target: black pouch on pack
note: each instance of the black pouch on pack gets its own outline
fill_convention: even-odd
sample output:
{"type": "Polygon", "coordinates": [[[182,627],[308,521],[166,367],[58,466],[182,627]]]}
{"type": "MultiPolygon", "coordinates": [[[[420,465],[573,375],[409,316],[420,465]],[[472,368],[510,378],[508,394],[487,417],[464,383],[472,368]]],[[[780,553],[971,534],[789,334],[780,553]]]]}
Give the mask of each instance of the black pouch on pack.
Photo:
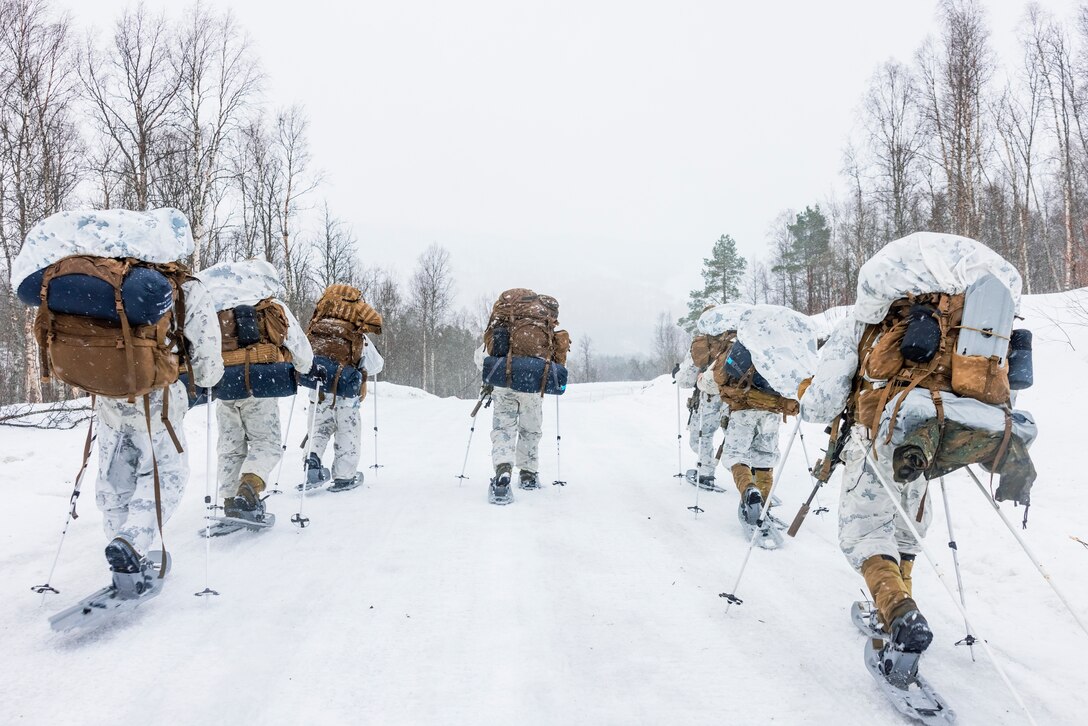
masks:
{"type": "Polygon", "coordinates": [[[254,306],[243,305],[234,308],[234,314],[236,325],[237,340],[239,348],[244,348],[260,342],[260,334],[256,311],[254,306]]]}
{"type": "Polygon", "coordinates": [[[900,351],[904,359],[916,363],[927,363],[935,356],[939,349],[941,336],[940,325],[936,317],[934,309],[925,305],[913,305],[910,310],[907,327],[900,346],[900,351]]]}
{"type": "MultiPolygon", "coordinates": [[[[737,340],[730,348],[726,362],[726,371],[729,377],[738,380],[743,379],[747,372],[754,367],[750,351],[737,340]]],[[[780,395],[758,371],[754,371],[751,383],[753,388],[760,391],[776,395],[780,395]]]]}
{"type": "Polygon", "coordinates": [[[1021,390],[1033,386],[1032,339],[1032,331],[1025,329],[1015,329],[1011,332],[1008,361],[1010,390],[1021,390]]]}

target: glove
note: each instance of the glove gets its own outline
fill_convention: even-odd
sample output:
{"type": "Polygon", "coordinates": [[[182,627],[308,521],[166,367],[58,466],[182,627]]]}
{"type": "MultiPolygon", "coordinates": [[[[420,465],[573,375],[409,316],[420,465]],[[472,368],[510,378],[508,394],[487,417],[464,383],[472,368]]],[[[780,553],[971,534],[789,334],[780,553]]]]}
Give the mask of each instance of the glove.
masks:
{"type": "Polygon", "coordinates": [[[314,364],[309,373],[309,376],[323,384],[327,384],[328,380],[328,373],[324,367],[314,364]]]}

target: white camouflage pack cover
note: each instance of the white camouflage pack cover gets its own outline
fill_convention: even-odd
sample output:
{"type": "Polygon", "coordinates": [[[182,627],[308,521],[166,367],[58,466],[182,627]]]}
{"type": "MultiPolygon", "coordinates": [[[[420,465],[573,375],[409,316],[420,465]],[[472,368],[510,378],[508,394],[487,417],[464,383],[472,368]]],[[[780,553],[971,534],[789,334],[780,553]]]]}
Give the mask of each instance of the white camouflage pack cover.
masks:
{"type": "Polygon", "coordinates": [[[130,257],[153,263],[172,262],[192,254],[194,243],[190,226],[183,213],[172,207],[142,212],[118,209],[66,211],[51,215],[32,227],[20,252],[12,264],[11,283],[15,290],[30,275],[66,257],[74,255],[90,255],[115,258],[130,257]]]}
{"type": "Polygon", "coordinates": [[[737,334],[738,340],[750,351],[755,368],[782,396],[796,400],[800,383],[814,374],[818,361],[816,331],[807,316],[782,306],[761,304],[748,307],[740,319],[737,334]]]}
{"type": "Polygon", "coordinates": [[[992,274],[1009,288],[1017,311],[1020,306],[1022,279],[1016,268],[991,249],[972,239],[955,235],[926,232],[919,232],[890,242],[860,268],[857,289],[857,300],[854,307],[855,320],[865,323],[878,323],[883,320],[893,302],[908,295],[941,292],[949,294],[963,293],[974,282],[987,274],[992,274]]]}
{"type": "Polygon", "coordinates": [[[697,322],[697,328],[702,334],[716,336],[721,335],[730,330],[737,330],[742,316],[752,306],[744,303],[725,303],[714,307],[702,313],[697,322]]]}
{"type": "Polygon", "coordinates": [[[223,310],[241,305],[250,305],[267,298],[280,298],[282,294],[282,285],[278,272],[273,265],[264,260],[252,259],[240,261],[219,263],[196,274],[209,291],[217,311],[223,310]]]}

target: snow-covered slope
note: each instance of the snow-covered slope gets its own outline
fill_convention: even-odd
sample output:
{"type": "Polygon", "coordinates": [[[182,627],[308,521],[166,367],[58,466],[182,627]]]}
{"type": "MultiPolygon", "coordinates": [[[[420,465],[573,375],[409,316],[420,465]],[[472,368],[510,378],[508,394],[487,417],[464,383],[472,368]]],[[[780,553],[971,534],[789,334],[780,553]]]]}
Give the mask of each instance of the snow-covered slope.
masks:
{"type": "MultiPolygon", "coordinates": [[[[194,471],[183,504],[165,532],[176,563],[162,595],[109,627],[86,635],[54,635],[46,618],[107,581],[99,514],[93,505],[93,470],[53,582],[62,592],[43,601],[29,589],[44,580],[52,561],[85,434],[0,429],[1,495],[6,518],[0,537],[0,722],[38,724],[233,723],[408,724],[905,724],[877,692],[862,664],[862,640],[848,620],[848,607],[863,585],[837,550],[834,513],[809,517],[799,537],[779,552],[755,551],[738,593],[745,601],[727,614],[718,593],[731,588],[747,546],[735,519],[736,494],[701,494],[698,520],[688,511],[696,492],[676,478],[676,390],[666,378],[650,383],[573,386],[561,400],[563,486],[521,493],[510,508],[487,505],[489,411],[482,412],[472,445],[467,482],[457,480],[469,434],[471,402],[444,400],[384,384],[379,385],[380,470],[368,470],[365,488],[307,498],[311,526],[299,531],[287,521],[299,502],[287,494],[268,500],[280,522],[270,531],[212,541],[209,584],[222,595],[208,599],[192,596],[205,586],[205,542],[198,537],[205,484],[205,411],[196,408],[185,422],[194,471]]],[[[965,474],[948,479],[970,611],[1041,724],[1081,724],[1088,705],[1082,656],[1088,644],[965,474]]],[[[1068,311],[1063,296],[1027,299],[1024,310],[1035,333],[1036,386],[1020,399],[1038,418],[1041,434],[1034,451],[1039,474],[1027,539],[1088,620],[1088,551],[1069,537],[1088,539],[1088,492],[1082,480],[1088,332],[1068,311]]],[[[966,724],[1019,724],[1026,719],[982,652],[953,645],[964,634],[962,621],[928,564],[919,564],[914,590],[938,635],[922,666],[966,724]]],[[[788,520],[809,488],[801,446],[795,445],[779,491],[788,520]]],[[[556,479],[554,400],[548,399],[542,455],[545,481],[556,479]]],[[[942,503],[934,496],[935,520],[928,542],[952,574],[942,503]]],[[[303,412],[301,401],[294,418],[285,486],[299,467],[303,412]]],[[[804,430],[808,457],[816,456],[826,437],[815,426],[804,430]]],[[[819,503],[835,509],[837,477],[819,503]]],[[[373,463],[373,442],[367,437],[364,464],[373,463]]],[[[685,467],[694,459],[684,444],[685,467]]]]}

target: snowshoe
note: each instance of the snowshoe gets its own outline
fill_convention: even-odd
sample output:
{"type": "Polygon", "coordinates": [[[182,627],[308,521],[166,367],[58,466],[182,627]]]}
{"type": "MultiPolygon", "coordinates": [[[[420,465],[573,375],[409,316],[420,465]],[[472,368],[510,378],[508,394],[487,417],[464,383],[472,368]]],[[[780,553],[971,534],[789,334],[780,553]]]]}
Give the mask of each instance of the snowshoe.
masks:
{"type": "Polygon", "coordinates": [[[510,478],[510,474],[507,471],[498,475],[490,481],[488,498],[490,503],[498,505],[507,505],[513,502],[513,496],[510,478]]]}
{"type": "Polygon", "coordinates": [[[219,537],[245,529],[252,531],[258,531],[270,528],[274,525],[276,518],[274,514],[265,512],[257,519],[224,516],[220,517],[208,517],[209,524],[198,531],[199,535],[203,537],[219,537]]]}
{"type": "Polygon", "coordinates": [[[355,476],[349,479],[335,479],[332,485],[327,487],[326,491],[331,492],[341,492],[353,489],[364,483],[364,476],[362,472],[357,472],[355,476]]]}
{"type": "Polygon", "coordinates": [[[685,478],[688,483],[703,490],[718,493],[724,493],[726,489],[717,485],[715,476],[699,476],[696,469],[689,469],[685,474],[685,478]]]}
{"type": "Polygon", "coordinates": [[[522,470],[519,475],[519,488],[526,490],[536,489],[540,486],[537,473],[532,471],[522,470]]]}
{"type": "Polygon", "coordinates": [[[932,635],[925,620],[916,609],[898,618],[893,622],[891,636],[881,628],[875,609],[869,602],[854,602],[850,616],[861,633],[866,636],[863,653],[866,667],[879,687],[895,708],[908,717],[926,724],[954,724],[957,717],[940,696],[919,673],[919,663],[922,653],[932,640],[932,635]]]}
{"type": "Polygon", "coordinates": [[[745,536],[750,542],[755,536],[755,544],[764,549],[776,549],[782,546],[784,542],[781,531],[786,529],[786,524],[770,514],[770,507],[761,522],[759,518],[763,508],[763,499],[759,490],[754,487],[749,487],[741,499],[738,509],[738,518],[745,536]]]}
{"type": "Polygon", "coordinates": [[[67,631],[76,628],[86,628],[95,626],[123,611],[131,610],[156,596],[161,592],[163,581],[158,575],[169,570],[170,558],[161,551],[155,551],[142,558],[138,557],[136,570],[132,572],[114,569],[118,567],[131,570],[132,564],[130,554],[135,553],[130,544],[118,537],[107,548],[107,559],[110,563],[113,580],[111,584],[50,618],[51,628],[55,631],[67,631]],[[124,544],[114,546],[118,541],[124,544]]]}
{"type": "Polygon", "coordinates": [[[328,483],[331,478],[331,474],[329,469],[322,466],[320,458],[314,453],[310,453],[306,459],[305,463],[306,473],[306,482],[297,486],[296,489],[300,491],[305,487],[307,491],[321,487],[328,483]]]}

